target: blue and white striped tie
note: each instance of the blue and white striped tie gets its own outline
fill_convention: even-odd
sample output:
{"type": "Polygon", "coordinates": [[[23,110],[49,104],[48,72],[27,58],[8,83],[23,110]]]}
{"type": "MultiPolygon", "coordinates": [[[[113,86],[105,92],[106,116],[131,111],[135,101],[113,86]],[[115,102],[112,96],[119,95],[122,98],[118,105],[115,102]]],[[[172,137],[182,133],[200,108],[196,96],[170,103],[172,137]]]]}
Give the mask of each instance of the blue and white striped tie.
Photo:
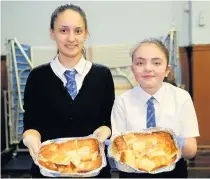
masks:
{"type": "Polygon", "coordinates": [[[75,76],[77,72],[76,70],[70,71],[69,72],[68,70],[64,72],[64,74],[66,78],[67,82],[66,87],[68,91],[69,94],[71,95],[72,99],[76,99],[75,98],[77,94],[77,87],[75,79],[75,76]]]}
{"type": "Polygon", "coordinates": [[[154,127],[156,127],[155,113],[154,102],[153,104],[154,97],[151,97],[147,102],[147,128],[154,127]]]}

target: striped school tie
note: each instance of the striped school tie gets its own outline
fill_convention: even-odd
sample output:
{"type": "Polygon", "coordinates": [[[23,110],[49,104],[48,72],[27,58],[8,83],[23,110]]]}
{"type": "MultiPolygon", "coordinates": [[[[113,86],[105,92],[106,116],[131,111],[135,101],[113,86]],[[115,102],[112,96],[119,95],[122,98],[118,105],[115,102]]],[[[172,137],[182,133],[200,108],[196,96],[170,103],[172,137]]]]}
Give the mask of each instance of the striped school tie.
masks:
{"type": "Polygon", "coordinates": [[[70,71],[68,70],[64,72],[64,76],[66,77],[67,82],[66,87],[69,94],[71,95],[72,99],[76,99],[75,98],[77,94],[77,87],[75,79],[75,76],[77,72],[76,70],[70,71]]]}
{"type": "Polygon", "coordinates": [[[153,104],[154,97],[151,97],[147,102],[147,128],[154,127],[156,127],[155,113],[154,102],[153,104]]]}

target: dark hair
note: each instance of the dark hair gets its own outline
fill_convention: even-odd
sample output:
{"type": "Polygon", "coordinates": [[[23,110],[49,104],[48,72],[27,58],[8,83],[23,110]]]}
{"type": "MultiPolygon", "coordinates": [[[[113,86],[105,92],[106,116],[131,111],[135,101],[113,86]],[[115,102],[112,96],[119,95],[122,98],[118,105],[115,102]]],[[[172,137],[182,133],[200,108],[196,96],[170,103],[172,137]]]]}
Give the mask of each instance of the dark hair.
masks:
{"type": "MultiPolygon", "coordinates": [[[[54,11],[51,16],[50,27],[53,31],[54,27],[54,26],[56,19],[58,16],[60,14],[66,10],[72,10],[80,14],[83,19],[85,25],[85,29],[88,33],[88,28],[86,15],[84,11],[78,6],[71,4],[64,4],[66,5],[62,5],[56,8],[54,11]]],[[[83,46],[82,53],[83,55],[86,60],[86,50],[83,46]]],[[[59,52],[57,49],[57,53],[59,52]]]]}
{"type": "MultiPolygon", "coordinates": [[[[167,60],[167,67],[169,64],[169,51],[168,49],[163,42],[155,38],[148,38],[150,39],[146,39],[139,43],[132,49],[130,54],[133,62],[133,59],[134,55],[137,50],[140,47],[144,44],[154,44],[160,48],[164,54],[167,60]]],[[[175,83],[175,79],[172,73],[170,71],[167,78],[166,76],[163,81],[166,82],[167,82],[175,86],[177,86],[176,81],[175,83]]]]}

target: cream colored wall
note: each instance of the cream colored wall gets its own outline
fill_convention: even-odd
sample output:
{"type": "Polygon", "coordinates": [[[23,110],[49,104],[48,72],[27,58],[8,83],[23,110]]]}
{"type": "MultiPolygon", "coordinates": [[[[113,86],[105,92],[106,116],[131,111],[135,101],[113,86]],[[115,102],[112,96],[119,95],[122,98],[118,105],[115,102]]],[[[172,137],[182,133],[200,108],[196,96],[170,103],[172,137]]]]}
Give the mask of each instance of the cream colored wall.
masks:
{"type": "Polygon", "coordinates": [[[102,45],[135,43],[144,39],[144,38],[161,36],[174,24],[180,32],[180,37],[179,42],[182,46],[188,44],[188,13],[184,12],[185,2],[179,1],[164,1],[160,2],[144,1],[2,1],[1,5],[2,19],[1,27],[2,32],[1,48],[2,54],[6,54],[6,49],[4,45],[8,39],[15,37],[23,44],[26,44],[32,46],[46,46],[44,47],[54,46],[55,44],[51,39],[49,33],[50,17],[55,8],[62,4],[71,2],[72,3],[80,6],[85,12],[87,16],[89,35],[87,42],[88,45],[102,45]]]}
{"type": "Polygon", "coordinates": [[[116,44],[114,45],[107,45],[93,46],[88,48],[87,58],[91,61],[97,63],[103,64],[109,67],[113,76],[115,86],[115,90],[116,96],[117,96],[130,89],[136,84],[136,82],[130,67],[131,65],[130,51],[134,44],[116,44]]]}

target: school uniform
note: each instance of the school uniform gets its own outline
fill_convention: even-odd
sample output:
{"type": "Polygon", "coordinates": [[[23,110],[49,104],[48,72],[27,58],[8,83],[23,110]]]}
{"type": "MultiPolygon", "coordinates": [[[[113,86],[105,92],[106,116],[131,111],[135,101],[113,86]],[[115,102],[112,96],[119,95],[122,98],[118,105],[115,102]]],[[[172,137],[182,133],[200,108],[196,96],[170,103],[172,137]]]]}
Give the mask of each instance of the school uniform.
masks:
{"type": "MultiPolygon", "coordinates": [[[[155,110],[156,127],[160,127],[169,128],[173,130],[175,134],[184,138],[193,137],[199,137],[199,132],[197,118],[193,104],[192,100],[188,92],[182,89],[165,82],[163,82],[161,88],[153,95],[154,99],[153,101],[155,110]]],[[[147,128],[147,102],[152,96],[150,95],[141,88],[139,84],[132,89],[128,91],[117,97],[114,103],[111,119],[112,129],[112,137],[126,131],[138,131],[147,128]]],[[[186,163],[182,158],[176,165],[175,169],[170,172],[166,172],[155,175],[145,174],[132,174],[120,172],[120,177],[164,177],[168,178],[181,177],[187,177],[187,168],[186,163]]]]}
{"type": "MultiPolygon", "coordinates": [[[[71,96],[70,96],[66,87],[67,81],[64,75],[64,71],[73,69],[67,69],[59,62],[58,56],[51,62],[40,66],[33,69],[28,77],[24,95],[24,131],[31,129],[37,130],[41,135],[41,142],[51,139],[67,137],[81,137],[90,135],[99,127],[103,125],[110,127],[110,121],[111,111],[115,97],[114,94],[114,85],[111,73],[107,67],[87,61],[82,57],[79,62],[74,68],[77,72],[75,77],[77,88],[77,94],[74,100],[71,96]]],[[[33,177],[43,177],[40,173],[38,168],[34,163],[31,172],[33,177]]],[[[102,177],[110,177],[109,168],[106,168],[101,171],[102,177]]]]}

